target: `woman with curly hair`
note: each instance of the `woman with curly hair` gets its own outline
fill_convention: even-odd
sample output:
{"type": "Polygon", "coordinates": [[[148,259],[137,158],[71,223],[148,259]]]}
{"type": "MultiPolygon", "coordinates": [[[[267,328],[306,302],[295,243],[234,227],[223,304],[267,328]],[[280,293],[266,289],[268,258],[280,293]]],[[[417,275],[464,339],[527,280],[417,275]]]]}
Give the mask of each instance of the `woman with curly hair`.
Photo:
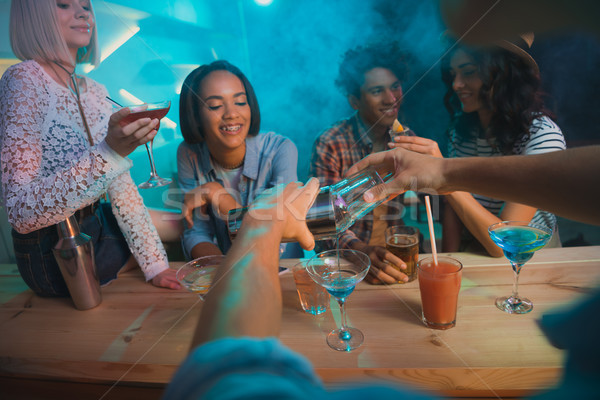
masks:
{"type": "MultiPolygon", "coordinates": [[[[445,105],[452,118],[448,132],[450,157],[459,157],[537,154],[566,149],[566,145],[561,130],[551,119],[551,114],[544,108],[538,67],[535,61],[523,48],[529,48],[533,40],[533,34],[525,34],[520,37],[522,43],[499,41],[495,46],[487,48],[471,48],[459,42],[452,45],[442,60],[442,79],[447,89],[444,99],[445,105]]],[[[502,256],[502,251],[489,238],[487,227],[502,220],[520,220],[531,221],[548,227],[556,232],[550,244],[556,246],[560,244],[554,215],[525,205],[463,192],[454,192],[445,197],[446,206],[443,215],[443,251],[459,251],[485,249],[491,256],[502,256]]],[[[400,137],[389,147],[403,147],[410,150],[442,157],[436,142],[428,139],[416,137],[400,137]]]]}

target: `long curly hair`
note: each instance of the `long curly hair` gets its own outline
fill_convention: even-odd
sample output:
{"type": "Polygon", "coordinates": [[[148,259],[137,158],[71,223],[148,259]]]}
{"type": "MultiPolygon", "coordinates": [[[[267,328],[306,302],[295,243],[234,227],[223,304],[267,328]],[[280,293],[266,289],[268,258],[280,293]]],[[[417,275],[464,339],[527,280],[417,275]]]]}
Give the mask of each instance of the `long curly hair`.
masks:
{"type": "Polygon", "coordinates": [[[453,80],[450,67],[450,60],[457,50],[462,50],[472,57],[477,66],[482,85],[479,95],[480,104],[492,111],[491,121],[485,135],[489,143],[503,154],[508,155],[513,154],[514,145],[520,140],[526,140],[530,134],[530,129],[533,120],[544,114],[552,118],[552,114],[545,108],[540,78],[536,71],[517,55],[500,47],[488,48],[473,48],[457,43],[441,60],[441,75],[447,90],[444,97],[444,104],[452,118],[448,134],[455,130],[459,141],[471,138],[474,130],[478,132],[482,129],[477,112],[468,113],[462,112],[460,100],[452,88],[453,80]]]}

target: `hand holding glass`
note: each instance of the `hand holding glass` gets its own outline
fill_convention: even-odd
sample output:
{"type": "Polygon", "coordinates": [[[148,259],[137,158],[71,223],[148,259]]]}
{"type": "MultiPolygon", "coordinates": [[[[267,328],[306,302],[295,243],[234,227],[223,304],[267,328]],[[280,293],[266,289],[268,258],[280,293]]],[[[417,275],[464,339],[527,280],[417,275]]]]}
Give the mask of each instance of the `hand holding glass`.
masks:
{"type": "Polygon", "coordinates": [[[353,250],[345,249],[343,250],[330,250],[315,255],[309,260],[307,270],[313,280],[327,289],[330,294],[336,298],[340,307],[341,317],[341,327],[330,332],[327,337],[327,342],[330,347],[339,351],[350,351],[360,346],[364,340],[364,336],[360,330],[347,326],[345,309],[344,307],[346,299],[352,292],[357,284],[365,278],[370,266],[370,259],[366,254],[353,250]]]}
{"type": "MultiPolygon", "coordinates": [[[[316,240],[334,239],[361,218],[383,202],[385,198],[375,202],[365,202],[364,197],[365,191],[372,190],[377,197],[382,194],[384,182],[375,169],[367,168],[331,186],[322,187],[313,204],[306,214],[306,225],[316,240]]],[[[248,207],[230,210],[228,216],[228,229],[231,240],[235,238],[242,224],[244,216],[248,211],[248,207]]]]}
{"type": "MultiPolygon", "coordinates": [[[[162,119],[168,112],[170,108],[170,100],[158,103],[146,103],[139,105],[131,106],[127,107],[131,112],[121,120],[120,124],[123,126],[142,118],[162,119]]],[[[150,142],[145,144],[148,153],[151,171],[149,180],[137,186],[143,189],[164,186],[171,183],[172,179],[160,177],[156,171],[153,154],[153,139],[150,142]]],[[[156,128],[157,131],[160,125],[160,121],[156,128]]]]}
{"type": "MultiPolygon", "coordinates": [[[[418,228],[405,225],[389,226],[385,231],[386,249],[406,263],[407,268],[403,270],[393,265],[392,266],[402,273],[406,274],[408,278],[408,282],[415,280],[417,276],[417,264],[419,257],[419,232],[418,228]]],[[[399,281],[398,283],[404,284],[404,281],[399,281]]]]}
{"type": "Polygon", "coordinates": [[[502,311],[513,314],[522,314],[530,312],[533,308],[533,304],[529,299],[519,297],[518,290],[518,280],[520,271],[526,262],[533,257],[534,253],[546,245],[552,235],[552,231],[544,226],[526,222],[512,221],[504,221],[492,225],[487,229],[492,240],[503,250],[504,254],[511,264],[514,272],[514,277],[513,292],[511,296],[497,298],[495,304],[502,311]]]}

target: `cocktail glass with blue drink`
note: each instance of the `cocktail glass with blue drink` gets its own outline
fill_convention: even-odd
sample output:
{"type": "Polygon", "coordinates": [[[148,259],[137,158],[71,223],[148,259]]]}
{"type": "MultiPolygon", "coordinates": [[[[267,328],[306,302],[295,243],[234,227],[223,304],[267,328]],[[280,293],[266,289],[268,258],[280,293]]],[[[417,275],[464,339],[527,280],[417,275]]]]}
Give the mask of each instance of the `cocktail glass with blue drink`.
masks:
{"type": "Polygon", "coordinates": [[[533,304],[529,299],[520,297],[518,293],[518,281],[520,271],[524,264],[531,259],[536,251],[544,247],[551,237],[553,232],[549,229],[543,226],[532,223],[517,221],[504,221],[491,225],[488,229],[489,234],[494,243],[502,249],[506,258],[510,261],[514,274],[513,292],[511,296],[497,298],[495,304],[502,311],[513,314],[524,314],[530,312],[533,308],[533,304]]]}
{"type": "Polygon", "coordinates": [[[341,250],[331,250],[319,253],[312,257],[308,263],[307,270],[311,278],[317,283],[327,289],[330,294],[336,298],[340,307],[341,319],[341,327],[330,332],[327,337],[327,342],[330,347],[339,351],[350,351],[360,346],[364,340],[364,335],[360,330],[348,326],[346,321],[345,304],[347,297],[351,294],[358,283],[363,280],[369,269],[371,263],[369,258],[366,254],[354,250],[345,249],[341,250]]]}

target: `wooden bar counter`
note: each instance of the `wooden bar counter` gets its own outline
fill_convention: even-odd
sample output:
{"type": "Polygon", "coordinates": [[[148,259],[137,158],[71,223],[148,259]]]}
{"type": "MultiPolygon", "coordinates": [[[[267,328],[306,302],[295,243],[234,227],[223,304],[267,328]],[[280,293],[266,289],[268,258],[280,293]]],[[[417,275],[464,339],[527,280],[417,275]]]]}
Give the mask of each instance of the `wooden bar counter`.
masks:
{"type": "MultiPolygon", "coordinates": [[[[408,384],[432,391],[441,396],[483,398],[521,397],[552,386],[560,380],[564,354],[549,344],[535,322],[543,313],[578,300],[600,285],[600,246],[540,250],[521,272],[519,292],[533,301],[535,309],[528,315],[510,315],[495,309],[495,297],[511,294],[513,275],[507,260],[462,253],[452,254],[464,264],[456,327],[446,331],[429,330],[420,321],[421,306],[417,281],[402,285],[378,286],[361,283],[348,299],[346,307],[349,325],[359,328],[365,334],[365,342],[358,350],[348,353],[330,350],[324,336],[339,323],[339,307],[333,301],[329,310],[320,316],[312,316],[301,311],[292,276],[288,271],[281,273],[283,295],[282,342],[311,361],[327,386],[334,387],[359,380],[375,379],[408,384]]],[[[77,311],[69,298],[50,299],[36,296],[23,283],[14,264],[0,265],[0,399],[76,398],[81,399],[158,398],[186,354],[203,303],[192,293],[157,288],[145,283],[139,270],[126,273],[102,289],[103,301],[95,310],[77,311]]],[[[281,260],[281,266],[290,266],[298,260],[281,260]]]]}

